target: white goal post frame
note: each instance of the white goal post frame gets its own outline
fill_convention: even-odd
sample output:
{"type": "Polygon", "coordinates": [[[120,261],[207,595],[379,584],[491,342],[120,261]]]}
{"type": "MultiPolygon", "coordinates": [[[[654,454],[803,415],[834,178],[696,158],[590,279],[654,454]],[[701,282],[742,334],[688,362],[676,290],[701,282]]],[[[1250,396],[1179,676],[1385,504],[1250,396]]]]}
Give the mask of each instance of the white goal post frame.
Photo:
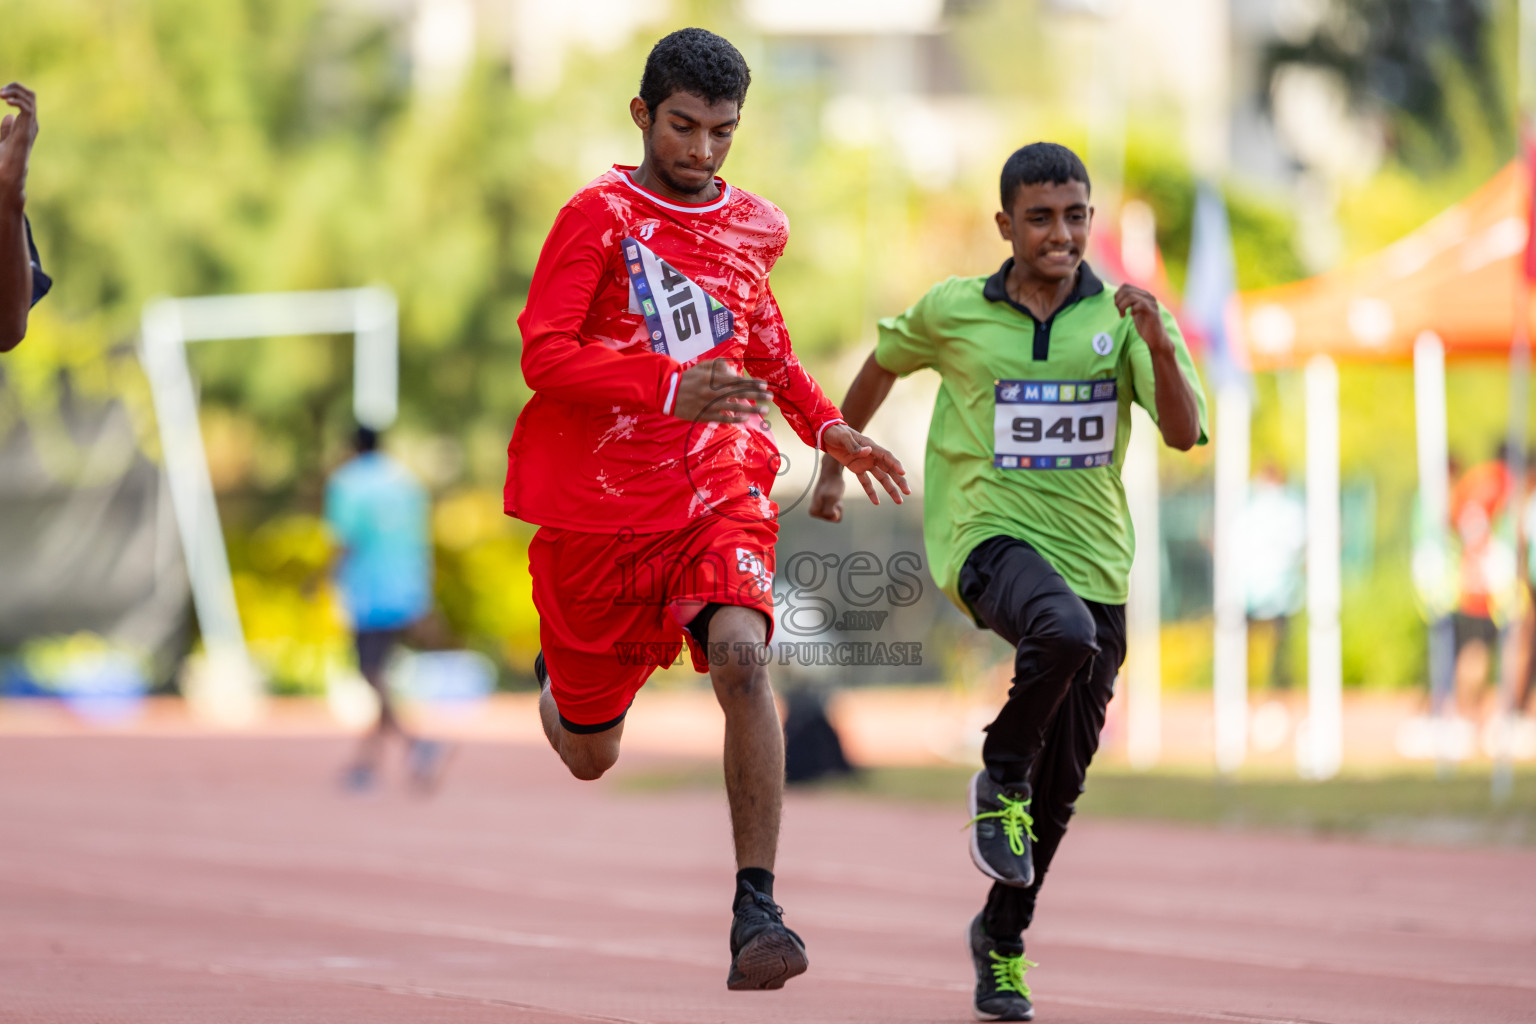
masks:
{"type": "Polygon", "coordinates": [[[393,292],[380,286],[351,289],[162,299],[147,303],[141,317],[141,357],[151,389],[167,479],[191,586],[194,607],[210,664],[233,666],[241,677],[259,685],[260,676],[253,669],[242,628],[198,414],[198,402],[185,349],[188,342],[349,333],[354,336],[354,415],[360,424],[381,430],[395,421],[398,407],[398,305],[393,292]]]}

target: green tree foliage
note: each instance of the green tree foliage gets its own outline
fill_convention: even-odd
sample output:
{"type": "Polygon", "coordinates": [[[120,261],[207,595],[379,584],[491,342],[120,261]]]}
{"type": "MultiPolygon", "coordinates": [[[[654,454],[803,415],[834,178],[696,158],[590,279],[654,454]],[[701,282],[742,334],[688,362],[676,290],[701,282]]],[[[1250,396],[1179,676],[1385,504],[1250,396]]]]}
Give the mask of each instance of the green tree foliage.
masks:
{"type": "MultiPolygon", "coordinates": [[[[58,287],[34,317],[32,337],[2,369],[0,430],[26,420],[60,480],[77,480],[82,467],[56,412],[66,394],[126,402],[137,414],[141,447],[153,457],[158,448],[147,392],[132,351],[141,306],[155,296],[389,285],[402,300],[402,415],[398,433],[413,462],[440,486],[492,480],[513,418],[526,396],[518,368],[516,319],[546,214],[561,187],[529,153],[528,107],[515,95],[504,67],[477,65],[465,89],[438,102],[417,97],[407,74],[405,24],[347,5],[311,0],[121,0],[59,0],[45,4],[0,0],[0,75],[31,83],[42,97],[42,134],[32,167],[28,208],[58,287]],[[479,460],[466,459],[461,438],[481,446],[479,460]]],[[[303,587],[267,564],[292,561],[284,539],[304,530],[250,532],[285,510],[317,511],[324,473],[338,461],[350,421],[350,345],[340,338],[207,344],[193,348],[207,441],[248,627],[260,641],[264,622],[323,618],[303,587]]],[[[282,676],[291,656],[268,666],[282,676]]]]}
{"type": "MultiPolygon", "coordinates": [[[[318,0],[257,0],[211,4],[187,0],[132,0],[111,4],[74,0],[38,5],[2,0],[0,68],[35,85],[44,99],[44,139],[34,160],[30,207],[48,263],[64,270],[49,304],[33,364],[72,362],[64,351],[99,353],[131,340],[142,304],[150,297],[389,284],[402,298],[403,426],[428,432],[510,422],[525,396],[517,369],[515,317],[527,279],[527,210],[543,212],[536,166],[527,159],[525,113],[504,73],[478,67],[473,86],[440,105],[416,101],[404,69],[404,26],[318,0]]],[[[263,455],[268,464],[295,470],[268,474],[261,489],[286,502],[300,481],[316,477],[347,414],[350,360],[344,343],[285,341],[261,345],[204,346],[195,356],[206,406],[237,408],[260,423],[261,445],[288,449],[263,455]]]]}
{"type": "Polygon", "coordinates": [[[1449,75],[1464,76],[1476,98],[1472,116],[1508,150],[1513,144],[1513,119],[1506,74],[1509,66],[1498,46],[1500,24],[1509,21],[1513,4],[1492,0],[1331,0],[1318,27],[1304,39],[1274,43],[1265,57],[1270,79],[1288,66],[1320,67],[1337,75],[1353,104],[1362,111],[1381,115],[1391,127],[1391,148],[1406,163],[1421,170],[1442,170],[1458,161],[1468,124],[1447,97],[1446,80],[1449,75]]]}

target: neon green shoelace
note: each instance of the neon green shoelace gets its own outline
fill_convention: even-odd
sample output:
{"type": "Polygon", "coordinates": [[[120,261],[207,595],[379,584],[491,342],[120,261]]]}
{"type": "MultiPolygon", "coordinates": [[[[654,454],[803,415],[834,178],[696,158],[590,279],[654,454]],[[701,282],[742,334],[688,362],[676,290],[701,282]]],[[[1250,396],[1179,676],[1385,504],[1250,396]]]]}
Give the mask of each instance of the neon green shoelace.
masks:
{"type": "Polygon", "coordinates": [[[1025,981],[1025,972],[1030,968],[1039,966],[1036,962],[1030,961],[1021,954],[1016,956],[1001,955],[994,951],[988,951],[993,962],[991,966],[997,991],[1010,991],[1018,993],[1027,999],[1031,998],[1031,991],[1025,981]]]}
{"type": "Polygon", "coordinates": [[[1017,856],[1024,856],[1023,834],[1027,833],[1031,841],[1038,841],[1033,829],[1033,819],[1026,809],[1031,801],[1027,799],[1021,800],[1013,799],[1004,794],[998,794],[998,800],[1003,810],[979,814],[969,822],[968,826],[987,818],[1001,818],[1001,823],[1011,851],[1017,856]]]}

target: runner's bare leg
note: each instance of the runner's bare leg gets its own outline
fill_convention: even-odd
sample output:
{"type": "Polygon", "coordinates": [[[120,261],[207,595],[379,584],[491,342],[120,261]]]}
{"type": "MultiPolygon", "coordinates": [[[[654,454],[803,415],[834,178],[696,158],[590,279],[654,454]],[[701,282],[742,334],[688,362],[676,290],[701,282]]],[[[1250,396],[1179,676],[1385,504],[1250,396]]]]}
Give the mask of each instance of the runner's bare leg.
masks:
{"type": "Polygon", "coordinates": [[[724,769],[738,869],[749,867],[774,870],[780,824],[785,767],[784,736],[766,667],[757,663],[767,636],[767,623],[762,612],[745,607],[724,606],[715,613],[708,626],[711,653],[724,649],[723,663],[711,665],[711,680],[726,719],[724,769]]]}
{"type": "Polygon", "coordinates": [[[384,744],[391,733],[401,735],[408,743],[412,738],[402,726],[396,712],[381,665],[363,674],[365,680],[375,692],[379,703],[379,713],[374,727],[360,739],[355,764],[370,771],[376,770],[382,755],[384,744]]]}
{"type": "Polygon", "coordinates": [[[602,732],[590,734],[569,732],[560,723],[558,709],[550,690],[547,686],[540,694],[539,709],[542,727],[551,746],[577,779],[591,781],[600,778],[618,759],[624,722],[602,732]]]}

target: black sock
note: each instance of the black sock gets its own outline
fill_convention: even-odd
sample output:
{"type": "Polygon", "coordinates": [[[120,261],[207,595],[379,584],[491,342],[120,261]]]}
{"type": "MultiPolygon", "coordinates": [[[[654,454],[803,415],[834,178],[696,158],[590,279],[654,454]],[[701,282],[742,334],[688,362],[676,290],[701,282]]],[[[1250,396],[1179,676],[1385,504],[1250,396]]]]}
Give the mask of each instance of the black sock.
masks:
{"type": "Polygon", "coordinates": [[[984,925],[983,930],[987,937],[991,939],[996,946],[999,953],[1003,955],[1021,955],[1024,951],[1024,941],[1022,932],[1010,934],[1000,937],[984,925]]]}
{"type": "Polygon", "coordinates": [[[1000,787],[1015,792],[1027,792],[1030,788],[1031,766],[1014,763],[1007,763],[999,765],[986,765],[986,771],[991,780],[1000,787]]]}
{"type": "MultiPolygon", "coordinates": [[[[738,870],[736,877],[737,881],[736,894],[740,895],[740,884],[745,882],[758,892],[772,898],[774,877],[772,872],[762,868],[749,867],[738,870]]],[[[733,897],[733,909],[737,900],[733,897]]]]}

